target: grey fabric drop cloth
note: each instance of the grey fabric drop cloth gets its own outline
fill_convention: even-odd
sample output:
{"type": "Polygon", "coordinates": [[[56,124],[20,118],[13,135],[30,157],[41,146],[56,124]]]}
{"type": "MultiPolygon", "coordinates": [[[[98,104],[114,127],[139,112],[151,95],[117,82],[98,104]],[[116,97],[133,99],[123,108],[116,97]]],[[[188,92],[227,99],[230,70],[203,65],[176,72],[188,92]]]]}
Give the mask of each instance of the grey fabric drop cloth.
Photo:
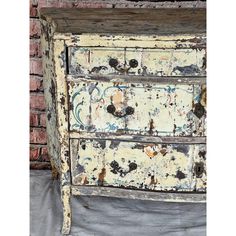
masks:
{"type": "MultiPolygon", "coordinates": [[[[72,205],[72,226],[70,235],[77,236],[169,236],[206,236],[206,204],[192,203],[170,203],[112,198],[100,197],[84,197],[86,196],[77,197],[73,196],[71,201],[72,205]]],[[[50,171],[40,170],[32,170],[30,173],[30,236],[57,236],[61,235],[60,231],[62,222],[62,206],[60,200],[59,181],[52,180],[50,171]]]]}

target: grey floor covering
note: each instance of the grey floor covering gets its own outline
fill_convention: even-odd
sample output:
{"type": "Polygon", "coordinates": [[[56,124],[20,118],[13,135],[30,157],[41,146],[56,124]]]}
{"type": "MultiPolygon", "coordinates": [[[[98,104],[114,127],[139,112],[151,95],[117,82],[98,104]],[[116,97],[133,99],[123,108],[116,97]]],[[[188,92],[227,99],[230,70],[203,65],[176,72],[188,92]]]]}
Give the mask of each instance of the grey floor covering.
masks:
{"type": "MultiPolygon", "coordinates": [[[[134,200],[127,200],[115,198],[97,197],[73,197],[72,200],[72,227],[70,235],[77,236],[168,236],[206,236],[206,204],[181,203],[169,203],[134,200]]],[[[59,190],[59,185],[57,181],[52,181],[50,171],[31,170],[30,175],[30,236],[59,236],[62,220],[62,214],[59,190]]]]}

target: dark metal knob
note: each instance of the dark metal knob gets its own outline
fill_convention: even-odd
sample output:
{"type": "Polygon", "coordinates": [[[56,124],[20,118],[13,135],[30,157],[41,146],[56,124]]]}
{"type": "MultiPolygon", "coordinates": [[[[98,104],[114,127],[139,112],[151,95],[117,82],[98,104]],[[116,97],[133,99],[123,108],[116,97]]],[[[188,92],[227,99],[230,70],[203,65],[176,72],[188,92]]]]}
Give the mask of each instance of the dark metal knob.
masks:
{"type": "Polygon", "coordinates": [[[196,103],[194,107],[194,109],[193,113],[200,119],[206,112],[205,108],[203,107],[201,103],[196,103]]]}
{"type": "Polygon", "coordinates": [[[113,58],[112,57],[109,61],[109,65],[112,67],[116,67],[118,64],[118,60],[113,58]]]}
{"type": "Polygon", "coordinates": [[[134,112],[134,108],[133,108],[129,106],[124,110],[126,111],[126,115],[132,115],[134,112]]]}
{"type": "Polygon", "coordinates": [[[136,68],[138,65],[138,61],[135,59],[131,59],[129,62],[130,67],[132,68],[136,68]]]}
{"type": "Polygon", "coordinates": [[[111,104],[112,105],[108,105],[107,108],[108,113],[109,113],[113,114],[116,110],[115,106],[111,104]]]}

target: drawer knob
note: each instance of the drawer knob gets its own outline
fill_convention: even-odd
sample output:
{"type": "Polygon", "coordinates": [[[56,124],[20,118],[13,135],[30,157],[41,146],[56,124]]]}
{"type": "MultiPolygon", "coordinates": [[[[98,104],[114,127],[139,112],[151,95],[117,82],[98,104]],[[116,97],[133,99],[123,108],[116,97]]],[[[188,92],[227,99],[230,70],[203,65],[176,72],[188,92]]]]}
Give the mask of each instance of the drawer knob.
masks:
{"type": "Polygon", "coordinates": [[[115,106],[111,104],[112,105],[108,105],[107,108],[108,113],[109,113],[113,114],[116,110],[115,106]]]}
{"type": "Polygon", "coordinates": [[[129,62],[130,67],[132,68],[136,68],[138,65],[138,61],[135,59],[131,59],[129,62]]]}
{"type": "Polygon", "coordinates": [[[118,66],[119,63],[117,59],[113,58],[112,57],[109,61],[109,65],[117,71],[123,74],[123,73],[127,74],[131,68],[136,68],[138,65],[138,61],[135,59],[131,59],[129,62],[129,67],[126,66],[126,62],[124,66],[125,67],[118,66]]]}
{"type": "Polygon", "coordinates": [[[203,107],[201,103],[196,103],[194,109],[193,113],[200,119],[206,112],[205,108],[203,107]]]}
{"type": "Polygon", "coordinates": [[[129,106],[125,108],[125,113],[118,111],[120,112],[116,112],[116,109],[114,105],[112,104],[111,104],[107,106],[107,112],[115,116],[116,117],[120,117],[118,118],[124,117],[128,115],[130,115],[134,114],[134,108],[130,106],[129,106]]]}
{"type": "Polygon", "coordinates": [[[118,64],[118,60],[113,58],[112,58],[109,60],[109,64],[110,66],[115,68],[118,64]]]}
{"type": "Polygon", "coordinates": [[[126,115],[132,115],[134,112],[134,108],[133,108],[129,106],[124,110],[126,111],[126,115]]]}

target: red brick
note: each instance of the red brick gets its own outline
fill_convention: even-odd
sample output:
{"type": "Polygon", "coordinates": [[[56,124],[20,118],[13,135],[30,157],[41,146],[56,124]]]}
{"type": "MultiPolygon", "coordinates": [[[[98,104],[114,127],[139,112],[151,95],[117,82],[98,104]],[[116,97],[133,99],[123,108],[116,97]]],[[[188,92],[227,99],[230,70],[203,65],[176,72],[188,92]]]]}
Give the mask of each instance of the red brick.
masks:
{"type": "Polygon", "coordinates": [[[84,2],[79,2],[73,3],[73,7],[80,8],[112,8],[112,4],[104,3],[100,2],[96,2],[92,1],[90,2],[82,1],[84,2]]]}
{"type": "Polygon", "coordinates": [[[40,126],[45,127],[46,127],[46,113],[42,113],[41,115],[40,113],[40,126]]]}
{"type": "Polygon", "coordinates": [[[46,130],[43,128],[31,128],[30,133],[30,143],[37,144],[46,144],[47,142],[46,130]]]}
{"type": "Polygon", "coordinates": [[[38,113],[31,112],[30,115],[30,126],[38,126],[39,124],[39,117],[38,113]]]}
{"type": "Polygon", "coordinates": [[[42,94],[31,94],[30,97],[30,109],[34,109],[42,111],[46,110],[45,109],[45,102],[44,95],[42,94]]]}
{"type": "Polygon", "coordinates": [[[30,58],[30,74],[42,75],[43,72],[42,69],[43,71],[42,66],[42,59],[40,58],[30,58]]]}
{"type": "Polygon", "coordinates": [[[41,160],[44,161],[50,161],[49,154],[48,156],[48,151],[47,147],[42,147],[41,150],[41,160]]]}
{"type": "Polygon", "coordinates": [[[30,39],[30,56],[33,57],[40,57],[42,56],[41,49],[40,40],[38,39],[30,39]]]}
{"type": "Polygon", "coordinates": [[[31,4],[30,5],[30,17],[37,17],[38,15],[37,6],[35,6],[31,4]]]}
{"type": "Polygon", "coordinates": [[[40,27],[40,23],[39,19],[30,19],[30,37],[37,38],[41,37],[40,36],[41,31],[40,27]]]}
{"type": "Polygon", "coordinates": [[[43,7],[59,7],[61,3],[60,0],[40,0],[36,1],[38,2],[38,9],[42,8],[43,7]]]}
{"type": "Polygon", "coordinates": [[[30,159],[31,161],[35,161],[39,159],[40,151],[40,147],[31,146],[30,149],[30,159]]]}
{"type": "Polygon", "coordinates": [[[31,75],[30,78],[30,91],[33,92],[43,91],[43,81],[42,77],[31,75]]]}

